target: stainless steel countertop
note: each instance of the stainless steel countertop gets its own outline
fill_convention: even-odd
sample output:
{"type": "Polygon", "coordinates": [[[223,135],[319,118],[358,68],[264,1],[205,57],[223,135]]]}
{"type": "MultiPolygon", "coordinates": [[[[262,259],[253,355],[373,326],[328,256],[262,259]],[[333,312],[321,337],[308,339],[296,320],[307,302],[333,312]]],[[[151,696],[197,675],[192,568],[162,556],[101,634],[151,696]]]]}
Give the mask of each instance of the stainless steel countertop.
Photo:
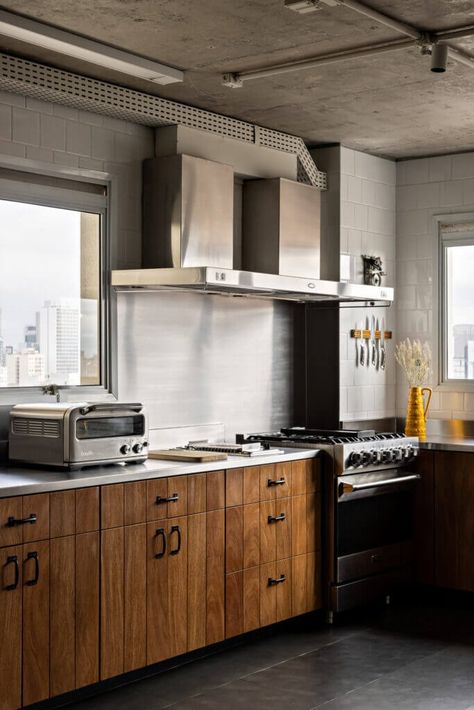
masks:
{"type": "Polygon", "coordinates": [[[437,435],[430,435],[425,442],[420,442],[420,448],[427,450],[451,451],[470,452],[474,452],[474,438],[460,437],[452,437],[437,435]]]}
{"type": "Polygon", "coordinates": [[[205,472],[218,470],[261,465],[316,457],[320,451],[315,449],[285,449],[285,454],[273,454],[251,457],[229,456],[227,460],[204,463],[192,463],[152,460],[136,465],[116,465],[96,467],[73,472],[55,472],[45,469],[0,465],[0,498],[19,495],[23,495],[110,484],[205,472]]]}

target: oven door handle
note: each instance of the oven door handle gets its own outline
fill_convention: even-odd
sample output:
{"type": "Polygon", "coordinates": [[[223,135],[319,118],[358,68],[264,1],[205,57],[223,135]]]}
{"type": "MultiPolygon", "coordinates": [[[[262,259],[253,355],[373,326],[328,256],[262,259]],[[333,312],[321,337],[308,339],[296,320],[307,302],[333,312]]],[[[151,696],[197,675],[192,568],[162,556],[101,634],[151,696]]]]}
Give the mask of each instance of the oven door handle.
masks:
{"type": "Polygon", "coordinates": [[[410,474],[410,475],[391,478],[389,479],[358,484],[344,483],[339,484],[339,498],[344,494],[351,493],[368,489],[385,487],[402,483],[419,480],[422,477],[418,474],[410,474]]]}

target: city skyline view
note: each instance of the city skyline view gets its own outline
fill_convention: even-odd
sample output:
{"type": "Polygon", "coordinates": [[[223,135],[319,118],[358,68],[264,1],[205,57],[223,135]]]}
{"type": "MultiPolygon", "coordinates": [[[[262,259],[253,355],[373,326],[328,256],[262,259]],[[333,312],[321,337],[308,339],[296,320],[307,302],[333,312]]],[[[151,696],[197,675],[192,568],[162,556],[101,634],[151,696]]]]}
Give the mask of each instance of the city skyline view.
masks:
{"type": "Polygon", "coordinates": [[[82,384],[82,369],[98,372],[98,299],[86,297],[95,275],[92,269],[92,276],[81,274],[83,240],[88,238],[83,212],[0,200],[0,220],[1,226],[0,253],[8,254],[8,259],[0,258],[0,386],[36,386],[50,382],[58,384],[82,384]]]}

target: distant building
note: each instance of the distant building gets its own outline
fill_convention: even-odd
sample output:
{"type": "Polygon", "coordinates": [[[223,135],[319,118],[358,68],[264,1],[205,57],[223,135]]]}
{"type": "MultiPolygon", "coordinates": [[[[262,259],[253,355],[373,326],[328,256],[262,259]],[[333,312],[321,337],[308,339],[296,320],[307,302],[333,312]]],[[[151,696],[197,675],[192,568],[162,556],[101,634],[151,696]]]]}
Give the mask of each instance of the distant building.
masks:
{"type": "Polygon", "coordinates": [[[38,330],[37,325],[27,325],[24,329],[24,348],[30,349],[39,350],[38,335],[38,330]]]}
{"type": "Polygon", "coordinates": [[[8,353],[6,356],[6,379],[7,381],[5,386],[40,386],[44,381],[44,363],[42,355],[33,349],[28,349],[18,353],[8,353]]]}
{"type": "Polygon", "coordinates": [[[39,313],[39,350],[44,360],[44,370],[45,382],[50,382],[61,385],[80,385],[80,301],[73,299],[64,299],[57,302],[47,301],[39,313]]]}
{"type": "Polygon", "coordinates": [[[474,376],[474,362],[473,358],[474,350],[474,324],[458,324],[453,327],[453,338],[454,344],[453,361],[454,377],[460,379],[472,379],[474,376]]]}

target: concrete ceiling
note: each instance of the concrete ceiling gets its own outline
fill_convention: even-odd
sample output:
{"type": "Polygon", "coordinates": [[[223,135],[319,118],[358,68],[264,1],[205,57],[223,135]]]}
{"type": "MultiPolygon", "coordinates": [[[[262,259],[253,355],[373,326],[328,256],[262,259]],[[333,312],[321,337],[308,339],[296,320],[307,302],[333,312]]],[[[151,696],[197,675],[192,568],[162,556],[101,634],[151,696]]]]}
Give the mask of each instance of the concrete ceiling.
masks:
{"type": "MultiPolygon", "coordinates": [[[[396,158],[474,149],[474,70],[450,61],[447,74],[434,74],[429,71],[429,58],[419,56],[415,47],[391,53],[245,83],[242,89],[231,90],[221,85],[221,73],[240,71],[390,39],[400,39],[401,35],[343,7],[325,7],[319,12],[301,16],[284,8],[282,0],[95,0],[5,0],[1,7],[175,66],[186,71],[185,83],[163,87],[127,78],[128,86],[301,136],[311,145],[339,142],[347,146],[377,154],[396,158]]],[[[371,0],[372,6],[422,29],[436,30],[474,24],[474,6],[470,0],[371,0]]],[[[123,84],[123,76],[3,38],[2,50],[103,79],[123,84]]],[[[458,42],[458,46],[474,54],[473,37],[458,42]]]]}

